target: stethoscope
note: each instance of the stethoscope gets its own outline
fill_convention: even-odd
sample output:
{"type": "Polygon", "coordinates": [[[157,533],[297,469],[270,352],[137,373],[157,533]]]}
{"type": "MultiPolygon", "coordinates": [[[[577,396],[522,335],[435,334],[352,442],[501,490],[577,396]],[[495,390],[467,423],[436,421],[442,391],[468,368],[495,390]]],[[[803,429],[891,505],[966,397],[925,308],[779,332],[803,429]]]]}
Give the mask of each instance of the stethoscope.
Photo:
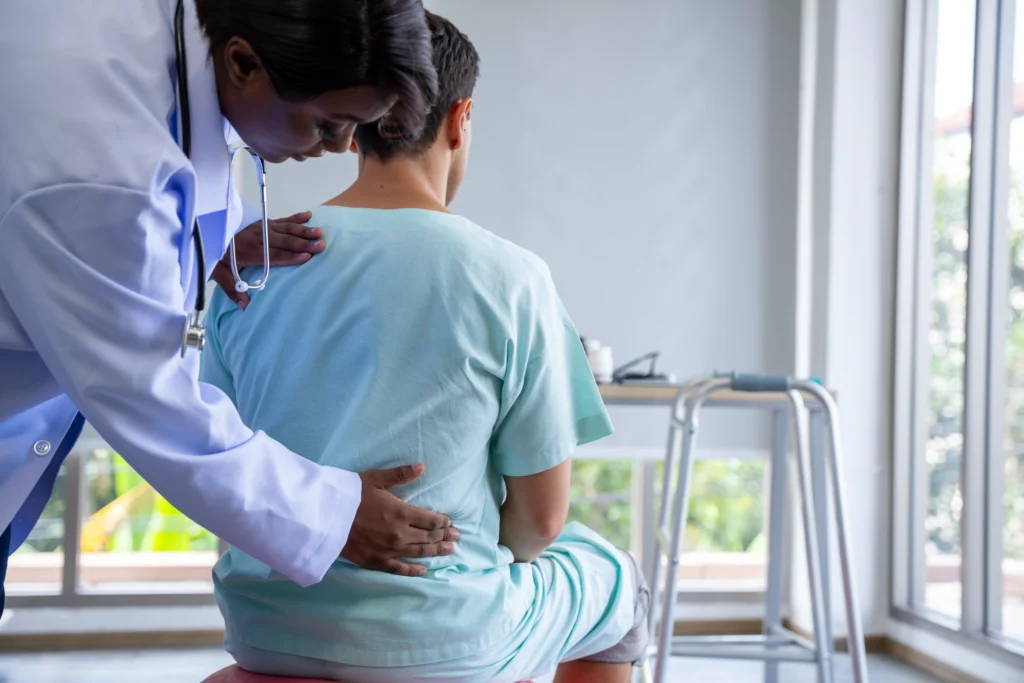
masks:
{"type": "MultiPolygon", "coordinates": [[[[234,236],[232,236],[229,249],[231,270],[235,281],[235,290],[240,293],[265,288],[269,273],[269,229],[266,205],[266,170],[264,160],[250,147],[240,146],[231,150],[229,159],[233,160],[236,153],[243,150],[249,154],[256,167],[256,176],[261,195],[263,253],[263,273],[261,278],[250,284],[241,277],[237,265],[234,236]]],[[[193,241],[196,255],[197,293],[193,310],[188,314],[182,336],[181,355],[183,359],[187,349],[191,347],[201,351],[205,345],[206,327],[199,322],[205,306],[205,266],[204,247],[197,216],[192,227],[193,241]]],[[[179,96],[179,109],[181,121],[181,148],[186,156],[190,158],[191,144],[190,110],[187,86],[187,73],[186,52],[184,44],[184,9],[183,0],[178,0],[175,15],[175,42],[177,77],[179,96]]]]}

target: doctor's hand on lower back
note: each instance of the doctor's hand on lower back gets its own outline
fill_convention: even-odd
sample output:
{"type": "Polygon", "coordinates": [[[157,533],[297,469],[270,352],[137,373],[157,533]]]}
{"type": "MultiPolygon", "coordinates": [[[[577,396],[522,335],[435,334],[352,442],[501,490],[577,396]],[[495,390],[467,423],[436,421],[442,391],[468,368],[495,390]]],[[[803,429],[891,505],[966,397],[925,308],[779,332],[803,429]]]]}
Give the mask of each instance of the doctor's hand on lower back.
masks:
{"type": "MultiPolygon", "coordinates": [[[[304,225],[311,217],[311,213],[307,211],[284,218],[268,221],[270,266],[286,266],[303,264],[325,248],[321,229],[304,225]]],[[[235,238],[236,259],[239,270],[249,266],[263,266],[262,222],[258,221],[239,231],[235,238]]],[[[230,265],[230,251],[214,267],[212,278],[235,304],[244,310],[249,302],[248,294],[236,292],[235,282],[230,265]]]]}
{"type": "Polygon", "coordinates": [[[452,554],[459,534],[447,516],[406,504],[387,490],[393,487],[408,483],[423,475],[423,464],[362,472],[362,498],[341,556],[360,566],[406,576],[422,576],[427,572],[424,566],[400,561],[395,558],[433,557],[452,554]]]}

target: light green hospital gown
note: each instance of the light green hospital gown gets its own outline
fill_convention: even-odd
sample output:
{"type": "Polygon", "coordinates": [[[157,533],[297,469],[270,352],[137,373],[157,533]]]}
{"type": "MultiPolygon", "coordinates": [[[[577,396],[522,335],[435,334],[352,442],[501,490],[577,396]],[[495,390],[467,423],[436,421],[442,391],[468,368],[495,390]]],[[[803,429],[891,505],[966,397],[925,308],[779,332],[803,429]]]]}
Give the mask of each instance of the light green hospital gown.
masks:
{"type": "Polygon", "coordinates": [[[421,461],[426,466],[422,478],[393,492],[413,504],[449,514],[462,535],[453,556],[426,559],[427,577],[412,578],[365,570],[339,558],[320,583],[303,589],[243,552],[232,548],[214,567],[216,597],[226,621],[228,648],[262,658],[260,667],[278,675],[344,677],[358,681],[512,681],[552,671],[559,661],[597,653],[619,642],[633,624],[634,589],[628,559],[589,529],[573,523],[537,563],[517,563],[498,539],[504,475],[523,476],[545,471],[568,459],[576,446],[607,436],[612,430],[577,334],[558,297],[545,263],[534,255],[457,216],[417,209],[387,210],[318,207],[309,224],[323,227],[328,248],[302,267],[274,269],[265,290],[251,293],[251,303],[243,314],[219,291],[211,303],[201,378],[230,395],[248,426],[264,431],[294,451],[323,464],[360,472],[421,461]]]}

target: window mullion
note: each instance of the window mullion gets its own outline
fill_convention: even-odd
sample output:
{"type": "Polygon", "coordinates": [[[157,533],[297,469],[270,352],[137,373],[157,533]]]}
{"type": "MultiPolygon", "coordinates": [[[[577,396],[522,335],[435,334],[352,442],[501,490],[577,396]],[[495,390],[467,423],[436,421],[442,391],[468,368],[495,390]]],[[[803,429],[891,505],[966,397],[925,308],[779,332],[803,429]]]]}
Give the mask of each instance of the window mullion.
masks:
{"type": "Polygon", "coordinates": [[[64,496],[65,500],[63,540],[63,562],[61,596],[68,599],[72,598],[77,594],[79,584],[80,546],[82,518],[82,506],[86,485],[86,478],[84,474],[84,459],[79,451],[73,450],[68,455],[64,464],[65,469],[64,496]]]}
{"type": "Polygon", "coordinates": [[[984,630],[992,634],[1002,630],[1003,577],[1002,567],[1003,499],[1003,478],[1006,390],[1006,345],[1010,258],[1009,230],[1008,226],[1010,125],[1013,118],[1013,71],[1016,0],[1003,0],[999,4],[996,34],[994,100],[991,175],[992,180],[990,221],[991,253],[988,388],[988,443],[985,466],[984,547],[984,630]]]}
{"type": "Polygon", "coordinates": [[[910,454],[911,468],[911,495],[909,577],[911,605],[924,606],[927,577],[925,554],[929,493],[928,469],[925,461],[929,430],[929,410],[931,378],[931,351],[928,335],[931,323],[933,253],[932,234],[934,230],[934,190],[929,171],[933,168],[935,123],[934,114],[939,8],[935,2],[924,2],[922,15],[921,84],[917,130],[920,142],[915,172],[918,177],[915,233],[916,239],[916,255],[914,328],[912,429],[910,454]]]}
{"type": "MultiPolygon", "coordinates": [[[[984,630],[985,612],[985,565],[987,498],[986,476],[990,433],[990,407],[990,325],[992,177],[996,83],[996,55],[998,43],[999,9],[997,0],[978,0],[976,17],[974,87],[972,111],[971,154],[968,225],[969,229],[965,359],[964,436],[962,465],[961,566],[961,629],[968,633],[980,633],[984,630]]],[[[998,448],[1001,438],[991,446],[998,448]]]]}
{"type": "Polygon", "coordinates": [[[894,367],[893,477],[892,498],[893,524],[891,569],[892,573],[891,600],[893,606],[908,607],[912,601],[910,562],[912,542],[912,486],[914,447],[914,353],[918,238],[916,229],[920,178],[919,163],[921,140],[919,136],[923,53],[923,0],[908,0],[905,12],[903,83],[900,154],[900,168],[897,286],[896,291],[896,334],[894,367]]]}

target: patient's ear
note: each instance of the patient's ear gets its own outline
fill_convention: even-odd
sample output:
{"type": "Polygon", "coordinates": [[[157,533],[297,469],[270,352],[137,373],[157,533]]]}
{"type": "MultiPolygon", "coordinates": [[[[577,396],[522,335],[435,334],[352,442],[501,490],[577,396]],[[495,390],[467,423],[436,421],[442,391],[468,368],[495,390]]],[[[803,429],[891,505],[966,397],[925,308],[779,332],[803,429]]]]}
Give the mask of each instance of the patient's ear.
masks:
{"type": "Polygon", "coordinates": [[[460,149],[468,141],[468,137],[470,133],[470,114],[472,107],[472,98],[466,98],[453,104],[449,111],[448,119],[449,123],[449,138],[452,151],[460,149]]]}
{"type": "Polygon", "coordinates": [[[349,151],[354,154],[358,154],[358,146],[353,136],[350,143],[349,150],[349,151]]]}

